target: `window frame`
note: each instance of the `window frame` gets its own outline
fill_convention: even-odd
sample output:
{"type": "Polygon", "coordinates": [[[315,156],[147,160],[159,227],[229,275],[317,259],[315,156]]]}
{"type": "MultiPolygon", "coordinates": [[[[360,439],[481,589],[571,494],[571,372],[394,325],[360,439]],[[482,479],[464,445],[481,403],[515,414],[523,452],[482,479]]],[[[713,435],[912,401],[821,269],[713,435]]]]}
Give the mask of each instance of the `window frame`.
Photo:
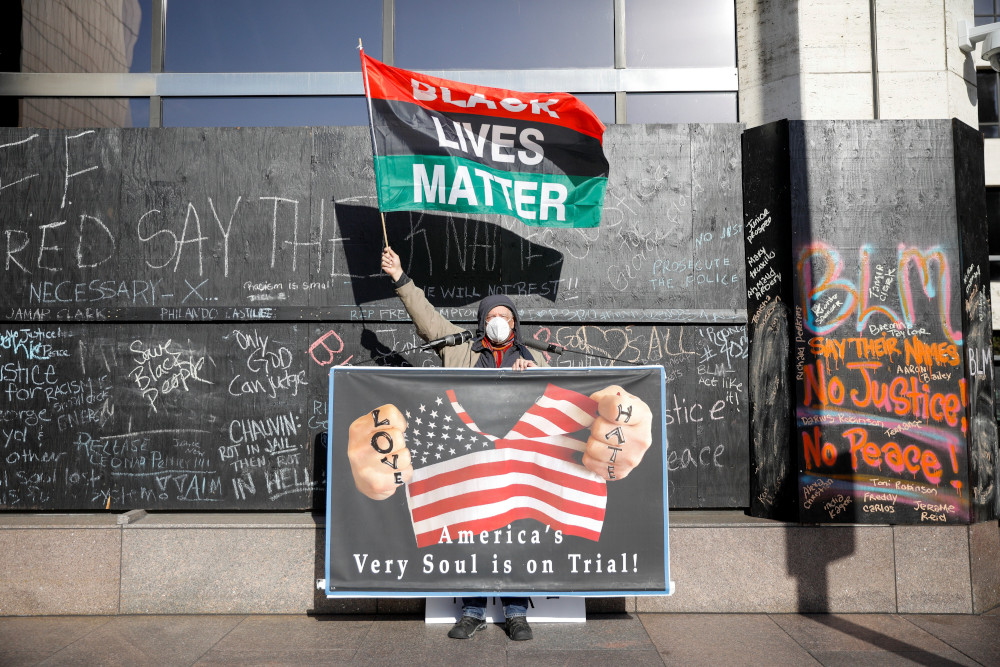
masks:
{"type": "MultiPolygon", "coordinates": [[[[149,97],[149,127],[163,127],[162,98],[167,97],[342,96],[364,95],[360,72],[173,73],[163,72],[167,0],[152,0],[151,68],[149,73],[0,73],[0,97],[149,97]]],[[[487,86],[523,90],[563,90],[575,93],[611,93],[615,95],[615,123],[627,123],[625,95],[631,93],[738,92],[738,67],[670,68],[627,68],[625,60],[625,0],[608,0],[614,7],[614,68],[592,68],[508,70],[481,69],[425,71],[430,75],[487,86]]],[[[395,0],[382,0],[382,59],[388,64],[394,63],[395,0]]]]}

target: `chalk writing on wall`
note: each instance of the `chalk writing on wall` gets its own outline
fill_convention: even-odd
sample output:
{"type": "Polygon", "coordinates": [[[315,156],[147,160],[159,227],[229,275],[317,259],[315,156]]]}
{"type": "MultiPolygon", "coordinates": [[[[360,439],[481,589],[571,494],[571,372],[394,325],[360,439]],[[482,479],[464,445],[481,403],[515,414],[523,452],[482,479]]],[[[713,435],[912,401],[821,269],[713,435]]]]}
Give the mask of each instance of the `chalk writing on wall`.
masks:
{"type": "MultiPolygon", "coordinates": [[[[358,311],[386,311],[380,316],[405,320],[377,266],[382,239],[373,189],[370,154],[363,128],[179,129],[154,133],[114,130],[35,133],[8,127],[0,131],[0,241],[5,255],[0,270],[8,287],[0,296],[0,318],[11,321],[195,321],[349,319],[358,311]]],[[[423,211],[387,215],[388,235],[412,275],[437,306],[461,308],[497,292],[524,297],[521,305],[533,319],[568,318],[583,321],[744,323],[742,232],[737,193],[728,182],[737,175],[738,125],[698,132],[697,126],[661,127],[650,134],[621,126],[608,131],[608,153],[617,162],[607,193],[602,226],[591,229],[526,229],[518,221],[499,216],[457,217],[423,211]],[[706,163],[720,160],[723,169],[691,162],[692,152],[711,146],[706,163]],[[711,226],[694,231],[693,219],[708,218],[711,226]]]]}
{"type": "MultiPolygon", "coordinates": [[[[4,509],[184,509],[210,507],[236,509],[312,509],[323,484],[325,452],[319,449],[326,426],[326,375],[334,365],[440,366],[436,354],[415,350],[421,342],[410,323],[332,323],[301,325],[256,322],[239,325],[130,323],[97,329],[87,323],[12,325],[0,328],[0,453],[5,464],[0,472],[0,506],[4,509]]],[[[732,506],[746,496],[746,426],[747,340],[744,326],[525,325],[526,336],[567,347],[565,354],[548,356],[554,367],[662,365],[666,373],[667,464],[671,474],[671,493],[677,506],[732,506]]]]}
{"type": "MultiPolygon", "coordinates": [[[[310,509],[322,502],[327,372],[345,364],[440,365],[436,355],[413,350],[420,342],[378,264],[382,241],[367,135],[363,128],[284,128],[44,131],[0,127],[0,276],[0,439],[5,466],[0,473],[0,509],[310,509]]],[[[446,317],[462,325],[475,321],[477,302],[490,293],[510,294],[518,304],[529,334],[573,351],[549,361],[556,366],[660,364],[668,371],[670,499],[674,506],[744,507],[746,500],[746,343],[737,125],[612,127],[604,139],[614,168],[599,229],[533,229],[499,216],[457,217],[427,212],[387,215],[388,234],[409,273],[446,317]]]]}

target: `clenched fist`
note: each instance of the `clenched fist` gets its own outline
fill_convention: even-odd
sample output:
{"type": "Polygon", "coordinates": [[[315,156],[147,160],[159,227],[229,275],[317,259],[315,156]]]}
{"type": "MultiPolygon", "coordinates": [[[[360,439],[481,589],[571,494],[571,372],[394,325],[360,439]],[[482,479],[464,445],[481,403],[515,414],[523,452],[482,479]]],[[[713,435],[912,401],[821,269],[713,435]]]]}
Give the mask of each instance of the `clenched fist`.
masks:
{"type": "Polygon", "coordinates": [[[348,454],[356,487],[361,493],[375,500],[383,500],[393,495],[397,487],[409,482],[413,474],[410,452],[405,445],[404,432],[407,427],[406,419],[394,405],[386,404],[354,420],[349,429],[348,454]]]}
{"type": "Polygon", "coordinates": [[[652,441],[651,426],[651,411],[645,402],[615,384],[591,395],[590,398],[598,402],[598,415],[591,427],[582,462],[585,467],[608,481],[624,478],[638,465],[652,441]]]}

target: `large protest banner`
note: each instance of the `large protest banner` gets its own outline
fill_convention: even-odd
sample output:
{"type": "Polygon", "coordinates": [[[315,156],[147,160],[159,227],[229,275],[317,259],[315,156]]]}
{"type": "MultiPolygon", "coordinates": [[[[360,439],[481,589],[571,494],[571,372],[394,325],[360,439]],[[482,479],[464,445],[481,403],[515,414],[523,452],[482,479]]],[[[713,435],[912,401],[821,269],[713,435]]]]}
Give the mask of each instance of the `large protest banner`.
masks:
{"type": "Polygon", "coordinates": [[[331,373],[327,492],[326,593],[330,596],[449,596],[468,592],[564,595],[607,594],[670,594],[673,588],[669,571],[664,380],[662,367],[506,370],[478,369],[336,367],[331,373]],[[594,427],[613,455],[618,445],[615,429],[606,433],[591,395],[612,385],[647,404],[652,414],[652,444],[627,476],[608,480],[581,465],[582,451],[594,427]],[[359,445],[357,424],[385,424],[384,430],[365,430],[363,445],[384,454],[383,465],[401,472],[411,460],[413,474],[398,472],[398,486],[380,501],[360,492],[349,455],[349,442],[359,445]],[[388,414],[400,414],[406,423],[402,434],[389,426],[388,414]]]}

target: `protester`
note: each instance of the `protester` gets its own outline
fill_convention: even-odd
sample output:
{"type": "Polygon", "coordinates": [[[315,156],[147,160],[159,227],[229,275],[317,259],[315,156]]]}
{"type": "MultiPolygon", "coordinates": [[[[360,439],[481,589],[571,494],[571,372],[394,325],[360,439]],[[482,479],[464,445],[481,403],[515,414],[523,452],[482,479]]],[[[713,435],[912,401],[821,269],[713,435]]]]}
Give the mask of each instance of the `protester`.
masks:
{"type": "MultiPolygon", "coordinates": [[[[534,352],[523,344],[520,331],[520,321],[514,304],[504,295],[492,295],[483,299],[479,305],[477,332],[471,341],[443,347],[440,352],[445,367],[511,368],[517,370],[548,365],[540,354],[536,357],[534,352]]],[[[393,286],[421,336],[429,341],[464,331],[442,316],[427,300],[424,294],[402,270],[399,256],[387,246],[382,255],[382,270],[393,279],[393,286]]],[[[463,597],[463,615],[447,635],[452,638],[468,639],[485,626],[486,597],[463,597]]],[[[517,641],[530,640],[534,636],[526,619],[528,599],[524,597],[501,597],[505,618],[505,630],[511,639],[517,641]]]]}
{"type": "MultiPolygon", "coordinates": [[[[544,359],[525,346],[521,337],[519,316],[513,303],[504,295],[490,295],[480,302],[476,335],[469,341],[467,332],[442,316],[427,300],[424,293],[403,273],[398,255],[388,247],[382,253],[382,270],[392,278],[394,287],[423,339],[431,341],[453,336],[452,344],[443,344],[438,351],[446,367],[508,368],[518,370],[547,365],[544,359]]],[[[646,402],[614,384],[589,395],[597,407],[580,463],[585,468],[607,482],[624,479],[639,464],[652,442],[652,414],[646,402]]],[[[395,405],[385,404],[356,419],[349,427],[347,449],[355,484],[359,492],[373,500],[385,500],[412,480],[414,471],[406,440],[407,421],[395,405]]],[[[449,632],[451,638],[468,639],[485,626],[485,597],[463,598],[463,616],[449,632]]],[[[532,631],[526,620],[527,597],[501,597],[506,618],[505,629],[510,638],[517,641],[532,639],[532,631]]]]}

